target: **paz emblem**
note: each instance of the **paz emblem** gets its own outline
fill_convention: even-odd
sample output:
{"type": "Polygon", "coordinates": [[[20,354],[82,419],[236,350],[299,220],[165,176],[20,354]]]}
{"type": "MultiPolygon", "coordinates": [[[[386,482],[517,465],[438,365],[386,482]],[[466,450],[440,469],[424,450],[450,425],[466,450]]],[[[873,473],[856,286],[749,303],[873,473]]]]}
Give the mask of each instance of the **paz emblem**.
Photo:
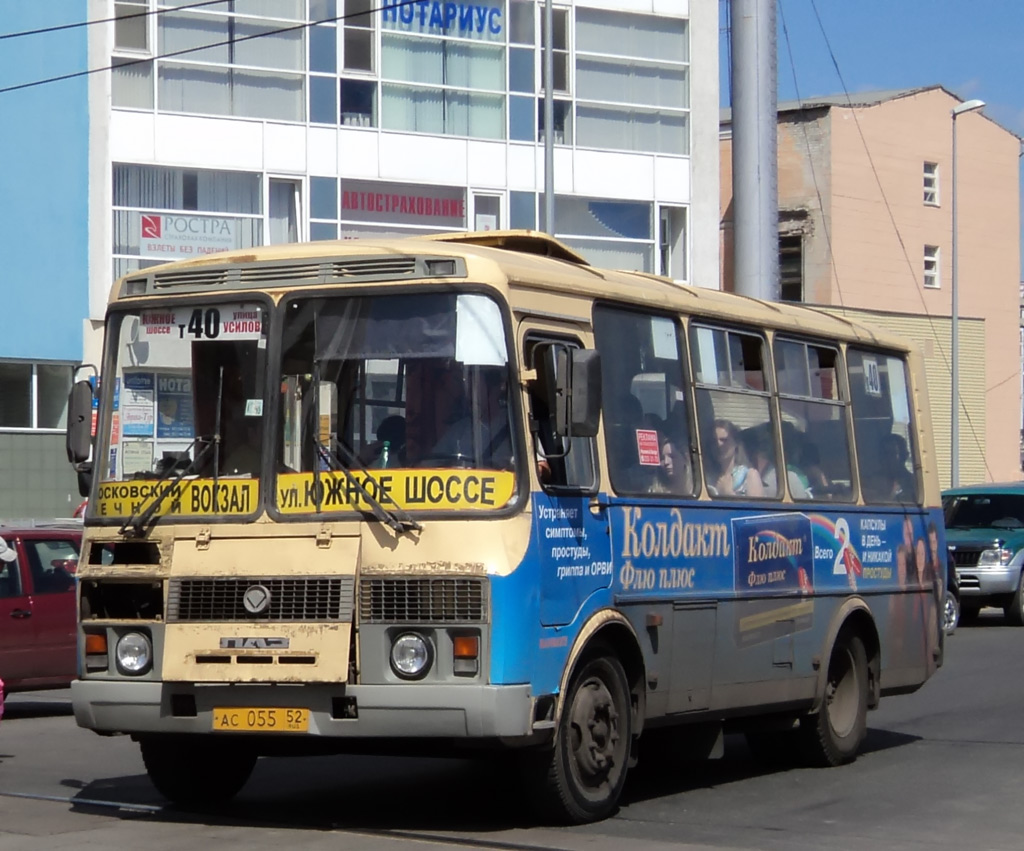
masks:
{"type": "Polygon", "coordinates": [[[243,604],[246,611],[254,615],[259,615],[266,611],[270,604],[271,600],[271,595],[269,590],[265,585],[258,584],[248,587],[243,596],[243,604]]]}

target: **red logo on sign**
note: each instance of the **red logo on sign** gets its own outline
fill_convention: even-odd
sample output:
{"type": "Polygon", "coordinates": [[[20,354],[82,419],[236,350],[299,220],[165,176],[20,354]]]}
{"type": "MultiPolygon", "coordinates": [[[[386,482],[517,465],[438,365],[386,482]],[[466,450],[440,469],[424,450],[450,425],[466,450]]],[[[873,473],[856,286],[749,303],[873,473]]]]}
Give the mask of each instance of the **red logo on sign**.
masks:
{"type": "Polygon", "coordinates": [[[143,238],[150,239],[161,239],[161,229],[162,221],[160,216],[148,215],[142,215],[141,220],[141,233],[143,238]]]}

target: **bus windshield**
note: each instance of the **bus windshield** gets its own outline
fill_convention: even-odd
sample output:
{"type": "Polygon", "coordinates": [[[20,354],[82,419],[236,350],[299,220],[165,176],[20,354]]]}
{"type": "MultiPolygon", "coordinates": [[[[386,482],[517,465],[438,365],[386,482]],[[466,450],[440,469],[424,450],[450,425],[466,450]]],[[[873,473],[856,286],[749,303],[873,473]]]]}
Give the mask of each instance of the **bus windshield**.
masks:
{"type": "MultiPolygon", "coordinates": [[[[367,472],[359,481],[370,490],[395,485],[380,500],[408,507],[474,508],[473,492],[466,491],[472,477],[435,476],[435,496],[446,490],[447,498],[416,500],[416,494],[426,495],[432,480],[421,473],[381,476],[376,470],[458,470],[497,471],[488,481],[497,482],[506,499],[475,504],[479,509],[501,507],[512,494],[515,434],[510,416],[509,393],[512,386],[505,332],[498,304],[485,295],[421,292],[371,296],[300,298],[285,303],[280,384],[282,470],[276,492],[280,511],[309,509],[309,473],[345,472],[344,488],[351,488],[351,470],[367,472]]],[[[360,500],[330,487],[330,478],[316,510],[344,510],[360,500]]]]}
{"type": "MultiPolygon", "coordinates": [[[[265,315],[259,303],[235,302],[147,309],[115,315],[110,322],[115,372],[103,384],[104,409],[110,412],[100,443],[101,502],[110,514],[124,515],[136,509],[142,491],[113,487],[114,483],[158,479],[187,470],[190,478],[259,479],[266,360],[265,315]]],[[[251,513],[255,508],[255,481],[233,513],[251,513]]],[[[180,513],[209,513],[179,505],[180,513]]]]}

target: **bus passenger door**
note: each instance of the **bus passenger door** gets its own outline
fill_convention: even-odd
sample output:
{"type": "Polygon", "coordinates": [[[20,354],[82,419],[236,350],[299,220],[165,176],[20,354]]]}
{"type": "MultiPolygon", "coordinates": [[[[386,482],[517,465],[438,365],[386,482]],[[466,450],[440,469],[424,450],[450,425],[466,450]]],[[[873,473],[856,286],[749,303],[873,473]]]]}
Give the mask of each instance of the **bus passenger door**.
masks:
{"type": "Polygon", "coordinates": [[[594,438],[577,436],[567,438],[556,433],[554,403],[556,369],[570,348],[582,348],[581,339],[572,331],[558,331],[549,323],[542,327],[522,326],[520,335],[526,368],[537,373],[528,385],[527,413],[534,467],[532,494],[534,551],[539,562],[541,595],[540,616],[542,626],[562,626],[573,622],[594,593],[611,587],[612,567],[607,509],[591,505],[598,484],[594,438]]]}

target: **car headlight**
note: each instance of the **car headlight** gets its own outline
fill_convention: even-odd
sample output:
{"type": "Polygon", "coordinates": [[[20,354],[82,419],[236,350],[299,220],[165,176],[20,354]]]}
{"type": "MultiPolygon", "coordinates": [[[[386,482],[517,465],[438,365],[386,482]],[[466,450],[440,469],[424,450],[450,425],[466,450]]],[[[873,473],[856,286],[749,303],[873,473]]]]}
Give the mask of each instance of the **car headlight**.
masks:
{"type": "Polygon", "coordinates": [[[424,676],[429,669],[432,659],[432,652],[430,643],[422,636],[416,633],[403,633],[396,638],[392,645],[390,656],[391,665],[394,672],[400,677],[407,679],[418,679],[424,676]]]}
{"type": "Polygon", "coordinates": [[[145,673],[150,669],[152,662],[152,644],[147,636],[139,632],[128,632],[118,639],[115,649],[115,657],[118,669],[122,674],[131,675],[140,675],[145,673]]]}
{"type": "Polygon", "coordinates": [[[989,565],[1007,565],[1011,561],[1013,554],[1011,550],[1001,547],[993,547],[985,550],[979,555],[978,566],[989,565]]]}

